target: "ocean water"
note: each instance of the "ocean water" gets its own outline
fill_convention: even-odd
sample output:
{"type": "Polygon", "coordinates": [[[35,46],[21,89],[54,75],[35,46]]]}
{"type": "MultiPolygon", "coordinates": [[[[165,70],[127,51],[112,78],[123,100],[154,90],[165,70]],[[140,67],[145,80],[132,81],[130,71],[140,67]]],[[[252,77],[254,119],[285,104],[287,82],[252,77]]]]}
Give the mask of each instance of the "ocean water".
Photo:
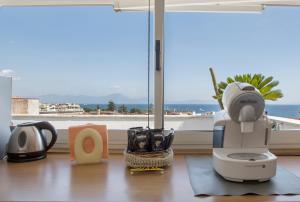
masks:
{"type": "MultiPolygon", "coordinates": [[[[165,104],[165,110],[171,111],[182,112],[194,112],[198,113],[215,112],[220,110],[219,106],[215,104],[165,104]]],[[[300,105],[266,105],[266,110],[268,114],[269,115],[273,116],[277,116],[291,118],[300,118],[300,105]]],[[[147,110],[147,104],[125,104],[125,105],[128,109],[129,110],[133,108],[138,108],[142,110],[147,110]]],[[[81,104],[81,107],[87,107],[92,109],[96,109],[97,105],[98,104],[81,104]]],[[[103,109],[107,108],[107,104],[99,104],[100,108],[103,109]]],[[[120,105],[116,104],[118,108],[120,105]]]]}

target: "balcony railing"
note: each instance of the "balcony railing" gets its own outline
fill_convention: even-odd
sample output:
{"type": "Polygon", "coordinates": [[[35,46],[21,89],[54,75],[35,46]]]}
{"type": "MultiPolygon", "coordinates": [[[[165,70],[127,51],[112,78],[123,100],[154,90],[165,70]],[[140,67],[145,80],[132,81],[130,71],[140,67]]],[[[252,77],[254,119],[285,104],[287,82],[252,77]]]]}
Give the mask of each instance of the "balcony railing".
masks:
{"type": "MultiPolygon", "coordinates": [[[[109,145],[110,149],[122,149],[126,147],[127,141],[127,137],[126,133],[128,128],[140,126],[147,127],[147,115],[60,115],[53,115],[55,114],[47,115],[43,115],[13,115],[13,123],[16,124],[31,121],[50,121],[58,131],[59,135],[56,146],[56,148],[64,148],[68,147],[68,132],[67,130],[69,126],[80,125],[89,123],[98,124],[107,124],[109,135],[109,145]]],[[[187,150],[192,149],[205,149],[213,147],[212,146],[213,115],[167,115],[165,118],[165,124],[166,128],[174,128],[176,132],[176,136],[174,142],[174,148],[187,150]]],[[[274,121],[276,127],[272,130],[272,135],[269,146],[272,148],[300,148],[300,120],[269,116],[270,120],[274,121]]],[[[150,127],[153,127],[153,118],[151,115],[150,120],[150,127]]]]}

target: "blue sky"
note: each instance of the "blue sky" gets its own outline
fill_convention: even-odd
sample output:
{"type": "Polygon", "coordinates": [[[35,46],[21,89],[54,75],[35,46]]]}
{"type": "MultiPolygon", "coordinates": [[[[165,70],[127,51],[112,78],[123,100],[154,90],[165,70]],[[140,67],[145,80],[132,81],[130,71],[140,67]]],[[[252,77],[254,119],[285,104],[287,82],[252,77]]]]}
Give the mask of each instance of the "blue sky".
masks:
{"type": "MultiPolygon", "coordinates": [[[[145,97],[147,88],[147,15],[143,13],[116,13],[109,7],[26,7],[22,8],[0,8],[0,69],[12,69],[19,79],[14,81],[13,95],[34,97],[47,94],[96,95],[105,95],[113,93],[121,93],[130,97],[145,97]]],[[[170,13],[166,14],[165,47],[166,51],[165,56],[166,100],[170,101],[199,100],[212,100],[213,91],[208,68],[214,67],[218,80],[224,80],[227,76],[239,73],[262,73],[268,76],[272,75],[281,82],[279,87],[283,92],[285,96],[279,103],[300,103],[300,94],[296,93],[297,89],[300,84],[300,20],[300,8],[272,8],[268,7],[262,14],[222,14],[200,13],[170,13]]]]}

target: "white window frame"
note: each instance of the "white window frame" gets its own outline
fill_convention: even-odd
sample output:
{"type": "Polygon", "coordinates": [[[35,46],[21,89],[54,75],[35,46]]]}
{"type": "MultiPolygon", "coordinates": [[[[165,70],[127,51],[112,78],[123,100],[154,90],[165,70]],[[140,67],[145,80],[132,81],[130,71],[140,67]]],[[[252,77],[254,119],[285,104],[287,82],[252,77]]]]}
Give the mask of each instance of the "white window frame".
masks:
{"type": "MultiPolygon", "coordinates": [[[[177,130],[175,139],[173,144],[174,149],[183,149],[187,150],[192,149],[210,149],[212,146],[212,136],[210,132],[204,132],[196,130],[177,130]]],[[[270,148],[300,148],[300,137],[299,130],[284,130],[282,131],[273,131],[270,142],[270,148]]],[[[164,119],[163,116],[163,104],[164,96],[163,94],[164,90],[164,86],[163,71],[159,71],[157,71],[155,77],[155,108],[154,112],[155,116],[155,128],[161,128],[164,119]]],[[[163,58],[164,54],[163,46],[164,20],[164,0],[155,0],[155,40],[161,40],[160,59],[160,66],[161,70],[165,69],[164,68],[163,58]]],[[[124,149],[127,143],[127,139],[126,130],[109,129],[109,147],[112,149],[124,149]]],[[[58,130],[59,138],[56,147],[67,147],[68,132],[66,127],[58,130]]],[[[8,3],[4,6],[15,6],[22,5],[22,3],[18,4],[10,4],[8,3]]],[[[59,4],[56,0],[53,4],[59,4]]],[[[27,6],[31,5],[29,2],[27,6]]],[[[69,4],[73,6],[73,3],[69,4]]]]}
{"type": "MultiPolygon", "coordinates": [[[[144,126],[145,128],[147,121],[147,116],[141,115],[96,115],[80,115],[76,116],[72,115],[64,115],[60,116],[52,115],[13,115],[13,122],[17,123],[29,121],[49,121],[53,123],[57,129],[58,135],[58,140],[54,147],[58,149],[68,149],[68,127],[74,125],[80,125],[89,123],[102,124],[108,124],[109,144],[110,150],[122,150],[126,148],[127,142],[127,128],[131,127],[144,126]],[[114,127],[110,124],[114,122],[118,122],[114,127]],[[132,122],[127,126],[127,122],[132,122]]],[[[212,116],[203,117],[190,115],[191,116],[181,116],[176,115],[172,116],[165,116],[166,124],[172,127],[174,126],[175,132],[175,137],[173,147],[176,150],[192,151],[212,148],[212,116]],[[208,127],[202,129],[202,127],[197,127],[197,121],[200,124],[203,119],[210,120],[210,123],[205,123],[208,127]],[[185,124],[189,126],[183,127],[181,126],[185,124]],[[188,130],[188,128],[195,129],[193,130],[188,130]],[[174,124],[167,124],[172,122],[174,124]]],[[[292,123],[295,129],[287,129],[272,131],[269,144],[269,148],[274,149],[300,149],[300,120],[295,120],[279,117],[270,117],[270,119],[282,124],[287,123],[292,123]]],[[[153,125],[153,117],[151,117],[151,122],[153,125]]]]}

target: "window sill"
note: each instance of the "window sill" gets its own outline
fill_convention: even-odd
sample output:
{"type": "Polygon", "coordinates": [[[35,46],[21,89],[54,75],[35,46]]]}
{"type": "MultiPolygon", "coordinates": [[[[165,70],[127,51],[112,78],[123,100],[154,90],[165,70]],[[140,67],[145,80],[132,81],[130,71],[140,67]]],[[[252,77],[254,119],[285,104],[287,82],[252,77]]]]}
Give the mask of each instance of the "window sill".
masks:
{"type": "MultiPolygon", "coordinates": [[[[173,143],[173,147],[175,151],[182,153],[189,153],[202,152],[206,150],[210,150],[212,147],[212,132],[209,132],[187,130],[185,131],[175,131],[175,138],[173,143]]],[[[293,149],[291,150],[300,149],[300,130],[286,130],[284,131],[273,131],[269,144],[269,149],[276,149],[280,150],[285,149],[293,149]]],[[[117,150],[117,153],[123,152],[124,148],[126,148],[127,142],[127,130],[108,130],[109,138],[109,147],[112,152],[117,150]]],[[[58,138],[57,142],[54,147],[54,148],[59,150],[68,149],[68,129],[58,129],[58,138]]]]}

